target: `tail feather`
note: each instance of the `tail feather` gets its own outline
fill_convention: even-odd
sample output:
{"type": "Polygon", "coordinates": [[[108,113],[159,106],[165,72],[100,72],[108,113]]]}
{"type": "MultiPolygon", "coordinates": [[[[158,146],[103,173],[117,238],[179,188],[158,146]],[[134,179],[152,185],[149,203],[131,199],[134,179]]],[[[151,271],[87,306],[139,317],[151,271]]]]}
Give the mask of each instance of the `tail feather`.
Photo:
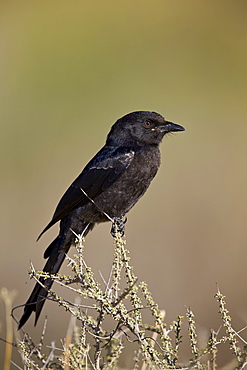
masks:
{"type": "MultiPolygon", "coordinates": [[[[37,322],[49,291],[53,283],[53,279],[48,277],[49,278],[40,278],[36,284],[29,298],[26,303],[24,308],[24,312],[19,322],[18,326],[18,330],[24,325],[34,311],[35,313],[35,326],[37,322]]],[[[61,234],[49,245],[44,254],[44,258],[48,258],[43,270],[44,272],[48,272],[52,275],[58,272],[65,258],[66,254],[69,250],[73,240],[72,241],[71,236],[66,237],[66,232],[61,234]]],[[[81,223],[81,229],[84,230],[84,236],[86,236],[89,231],[92,230],[95,224],[93,223],[81,223]]]]}
{"type": "MultiPolygon", "coordinates": [[[[53,278],[40,278],[40,282],[37,282],[29,298],[26,303],[24,308],[24,312],[19,322],[18,326],[18,330],[24,325],[29,318],[33,311],[35,314],[35,326],[37,322],[49,291],[53,283],[53,278]]],[[[62,240],[58,237],[51,243],[52,244],[48,247],[51,252],[49,258],[44,267],[43,271],[52,274],[56,274],[59,270],[65,258],[65,256],[69,249],[70,245],[66,247],[62,245],[62,240]]]]}

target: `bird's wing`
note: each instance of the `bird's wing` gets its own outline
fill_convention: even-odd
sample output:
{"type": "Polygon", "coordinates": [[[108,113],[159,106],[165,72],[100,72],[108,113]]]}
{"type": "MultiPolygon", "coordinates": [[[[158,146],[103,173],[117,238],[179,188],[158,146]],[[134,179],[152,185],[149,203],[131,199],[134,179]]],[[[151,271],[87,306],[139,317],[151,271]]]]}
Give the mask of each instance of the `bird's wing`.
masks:
{"type": "Polygon", "coordinates": [[[67,190],[59,202],[52,219],[39,236],[38,240],[41,235],[57,222],[67,216],[73,211],[89,202],[103,191],[115,183],[117,180],[130,164],[134,157],[135,151],[126,147],[115,148],[103,147],[88,164],[67,190]]]}

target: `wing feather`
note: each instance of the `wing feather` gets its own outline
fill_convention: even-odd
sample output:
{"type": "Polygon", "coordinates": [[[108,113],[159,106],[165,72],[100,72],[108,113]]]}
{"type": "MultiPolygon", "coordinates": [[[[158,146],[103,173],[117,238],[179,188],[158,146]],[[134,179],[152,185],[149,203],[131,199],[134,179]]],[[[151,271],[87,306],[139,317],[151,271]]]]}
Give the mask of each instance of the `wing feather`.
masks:
{"type": "Polygon", "coordinates": [[[41,235],[57,222],[67,216],[76,209],[83,206],[90,201],[89,198],[93,199],[103,191],[115,183],[130,164],[134,157],[135,151],[126,147],[117,148],[104,146],[94,157],[70,186],[62,197],[55,211],[52,219],[39,236],[38,239],[42,236],[41,235]]]}

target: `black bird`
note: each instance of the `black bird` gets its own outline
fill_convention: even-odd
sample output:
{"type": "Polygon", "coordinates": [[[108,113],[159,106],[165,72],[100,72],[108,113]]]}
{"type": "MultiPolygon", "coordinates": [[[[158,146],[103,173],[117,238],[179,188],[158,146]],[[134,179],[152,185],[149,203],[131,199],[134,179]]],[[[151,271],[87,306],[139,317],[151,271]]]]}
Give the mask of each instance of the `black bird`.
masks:
{"type": "MultiPolygon", "coordinates": [[[[137,111],[128,114],[121,118],[112,126],[102,149],[94,156],[81,173],[70,186],[61,199],[50,222],[41,233],[38,238],[46,231],[57,222],[60,221],[60,229],[59,234],[53,242],[49,245],[44,254],[44,258],[48,258],[43,271],[53,274],[58,272],[70,247],[74,244],[75,236],[71,229],[77,234],[85,235],[98,223],[109,221],[109,217],[114,220],[123,218],[126,214],[144,194],[157,172],[160,165],[160,153],[159,146],[165,134],[175,131],[183,131],[184,127],[165,120],[159,113],[145,111],[137,111]]],[[[54,281],[50,278],[41,278],[40,280],[44,287],[37,283],[25,305],[23,314],[19,322],[18,330],[24,325],[34,310],[35,314],[35,326],[39,317],[49,289],[54,281]]]]}

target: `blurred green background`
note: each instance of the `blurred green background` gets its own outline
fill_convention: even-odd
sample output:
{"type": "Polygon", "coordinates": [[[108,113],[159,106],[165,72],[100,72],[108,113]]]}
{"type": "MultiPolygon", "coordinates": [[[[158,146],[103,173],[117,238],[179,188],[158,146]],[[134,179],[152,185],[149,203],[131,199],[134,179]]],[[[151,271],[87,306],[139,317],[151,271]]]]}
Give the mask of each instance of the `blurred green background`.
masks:
{"type": "MultiPolygon", "coordinates": [[[[193,309],[200,332],[198,338],[202,341],[210,326],[217,330],[221,324],[215,299],[216,281],[227,298],[228,305],[234,321],[236,331],[247,325],[246,265],[247,231],[247,173],[246,168],[247,146],[247,5],[246,1],[159,0],[95,1],[5,1],[0,4],[0,98],[1,202],[1,237],[0,286],[19,290],[15,305],[25,302],[34,284],[27,275],[31,260],[39,270],[44,266],[43,252],[58,230],[56,226],[36,244],[35,239],[50,219],[60,197],[87,162],[104,143],[107,132],[116,119],[132,110],[154,110],[164,115],[167,119],[185,126],[186,132],[167,136],[161,145],[162,165],[147,194],[129,214],[126,229],[127,243],[138,280],[146,280],[159,306],[165,309],[167,324],[185,312],[185,304],[193,309]]],[[[98,226],[87,238],[85,257],[97,275],[100,269],[104,276],[108,276],[113,254],[110,224],[98,226]]],[[[69,322],[69,316],[52,303],[46,303],[43,312],[49,314],[47,340],[54,339],[59,346],[69,322]]],[[[25,327],[35,340],[39,338],[44,318],[44,313],[37,327],[33,329],[33,318],[25,327]]],[[[0,302],[2,328],[0,336],[5,337],[5,321],[4,304],[0,302]]],[[[131,358],[122,358],[122,366],[131,366],[131,358]]],[[[228,354],[222,353],[222,366],[228,362],[228,354]]],[[[181,360],[188,359],[185,347],[181,360]]],[[[22,308],[14,313],[20,318],[22,308]]]]}

